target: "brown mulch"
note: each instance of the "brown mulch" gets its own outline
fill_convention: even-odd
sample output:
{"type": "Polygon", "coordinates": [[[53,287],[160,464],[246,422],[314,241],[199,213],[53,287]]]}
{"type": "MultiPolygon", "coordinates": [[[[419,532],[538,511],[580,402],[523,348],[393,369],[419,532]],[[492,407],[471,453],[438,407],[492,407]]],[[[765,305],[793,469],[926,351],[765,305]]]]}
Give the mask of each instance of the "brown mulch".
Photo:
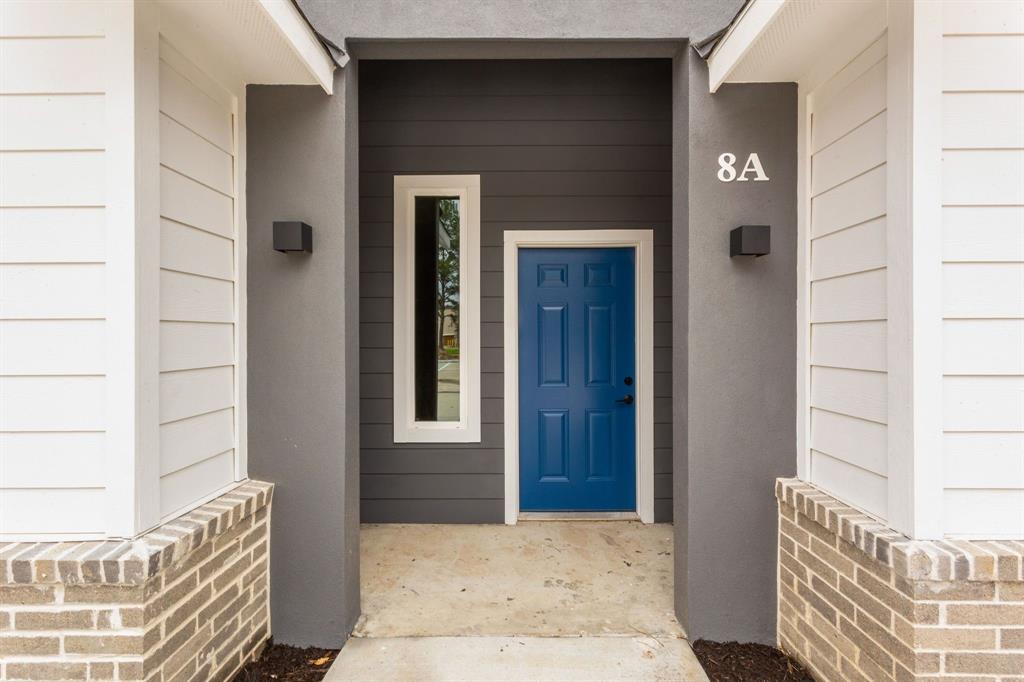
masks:
{"type": "Polygon", "coordinates": [[[248,664],[234,677],[232,682],[266,682],[272,680],[283,682],[320,682],[326,674],[339,650],[312,648],[302,648],[277,644],[270,642],[257,660],[248,664]]]}
{"type": "Polygon", "coordinates": [[[795,660],[776,648],[761,644],[696,640],[692,645],[695,654],[712,682],[814,682],[814,678],[795,660]]]}

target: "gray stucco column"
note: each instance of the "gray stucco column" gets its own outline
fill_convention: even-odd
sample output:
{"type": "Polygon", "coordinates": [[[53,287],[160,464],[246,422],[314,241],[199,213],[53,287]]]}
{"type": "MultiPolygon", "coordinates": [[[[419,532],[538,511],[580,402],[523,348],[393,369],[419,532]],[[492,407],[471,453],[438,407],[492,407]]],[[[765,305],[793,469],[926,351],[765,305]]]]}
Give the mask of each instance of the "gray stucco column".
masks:
{"type": "MultiPolygon", "coordinates": [[[[690,637],[775,643],[776,513],[772,491],[775,477],[795,474],[796,254],[796,86],[792,84],[724,85],[716,95],[708,94],[707,64],[688,51],[686,131],[677,112],[675,149],[678,159],[680,139],[688,138],[689,153],[685,192],[676,176],[674,303],[688,302],[688,311],[676,311],[674,360],[687,366],[674,372],[675,460],[678,487],[675,495],[676,607],[690,637]],[[771,254],[761,258],[729,258],[729,230],[743,224],[771,224],[771,254]],[[739,170],[750,152],[757,152],[770,181],[720,182],[718,156],[726,151],[737,155],[739,170]]],[[[676,88],[683,88],[684,74],[677,67],[676,88]]]]}
{"type": "Polygon", "coordinates": [[[343,644],[359,615],[358,239],[357,110],[357,65],[355,61],[336,73],[334,96],[327,96],[320,88],[301,86],[249,86],[247,93],[248,355],[248,456],[250,477],[276,483],[271,536],[271,589],[272,631],[277,642],[333,647],[343,644]],[[313,254],[282,254],[272,250],[271,232],[273,220],[301,220],[313,225],[313,254]]]}

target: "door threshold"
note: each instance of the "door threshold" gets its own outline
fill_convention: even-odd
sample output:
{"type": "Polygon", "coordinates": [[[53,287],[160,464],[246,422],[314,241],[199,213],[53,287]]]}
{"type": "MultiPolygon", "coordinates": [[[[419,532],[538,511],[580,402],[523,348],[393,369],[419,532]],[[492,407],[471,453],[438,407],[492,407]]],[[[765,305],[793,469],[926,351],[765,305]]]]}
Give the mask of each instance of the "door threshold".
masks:
{"type": "Polygon", "coordinates": [[[565,511],[549,512],[537,511],[535,512],[519,512],[518,519],[522,521],[639,521],[639,515],[634,511],[565,511]]]}

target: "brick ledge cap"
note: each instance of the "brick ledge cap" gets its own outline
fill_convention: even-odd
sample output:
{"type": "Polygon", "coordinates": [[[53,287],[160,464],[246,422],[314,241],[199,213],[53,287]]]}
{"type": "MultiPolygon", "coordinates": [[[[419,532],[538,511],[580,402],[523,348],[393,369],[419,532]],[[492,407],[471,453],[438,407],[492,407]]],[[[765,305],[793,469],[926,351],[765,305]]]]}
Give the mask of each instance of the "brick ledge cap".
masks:
{"type": "Polygon", "coordinates": [[[811,483],[794,478],[778,478],[775,487],[775,496],[779,502],[794,508],[799,514],[850,543],[875,560],[891,568],[895,574],[907,580],[926,581],[1024,581],[1024,540],[964,540],[958,539],[928,540],[913,540],[866,513],[839,500],[811,483]]]}

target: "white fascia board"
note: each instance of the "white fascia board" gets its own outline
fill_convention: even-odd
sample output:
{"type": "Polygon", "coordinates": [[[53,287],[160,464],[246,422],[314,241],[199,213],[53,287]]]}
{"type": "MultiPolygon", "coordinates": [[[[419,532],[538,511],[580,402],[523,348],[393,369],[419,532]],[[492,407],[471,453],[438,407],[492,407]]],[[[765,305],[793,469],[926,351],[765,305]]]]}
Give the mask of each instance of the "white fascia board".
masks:
{"type": "Polygon", "coordinates": [[[714,93],[729,76],[773,21],[789,0],[752,0],[736,20],[708,58],[709,76],[709,92],[714,93]]]}
{"type": "Polygon", "coordinates": [[[300,13],[291,0],[256,0],[271,19],[282,36],[313,77],[327,94],[333,94],[333,72],[336,66],[305,19],[300,13]]]}

